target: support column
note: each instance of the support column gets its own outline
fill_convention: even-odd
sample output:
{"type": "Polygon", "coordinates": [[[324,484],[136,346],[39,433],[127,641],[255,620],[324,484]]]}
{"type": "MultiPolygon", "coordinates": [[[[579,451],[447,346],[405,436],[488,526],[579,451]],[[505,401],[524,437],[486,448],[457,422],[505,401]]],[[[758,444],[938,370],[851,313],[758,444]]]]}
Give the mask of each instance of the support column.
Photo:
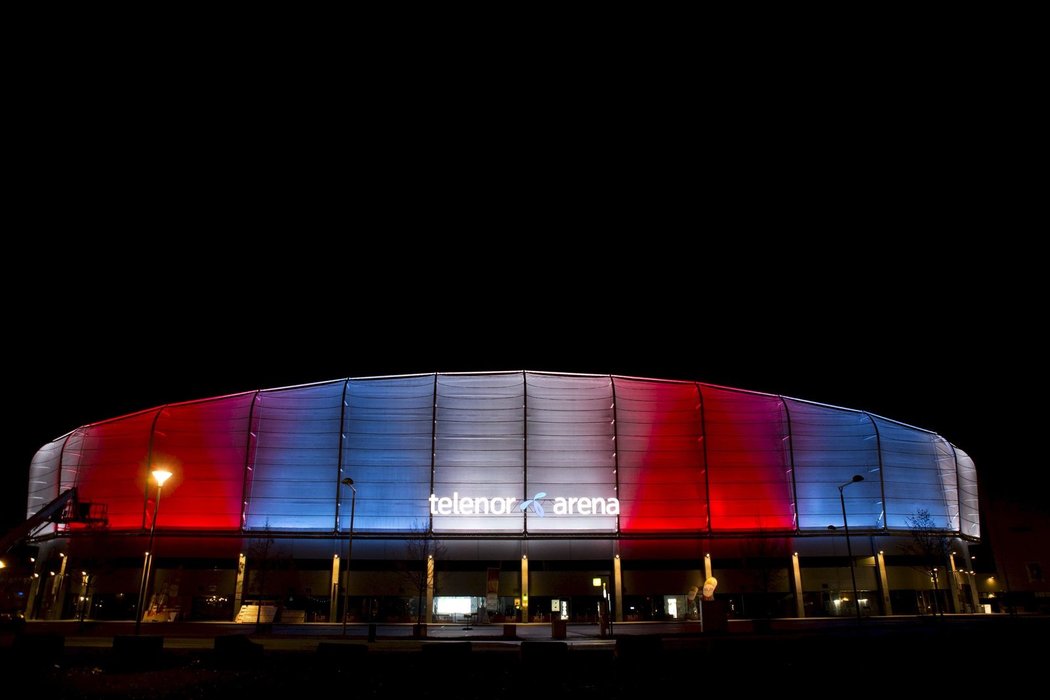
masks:
{"type": "Polygon", "coordinates": [[[64,553],[60,553],[61,563],[60,570],[56,580],[52,584],[52,595],[51,608],[49,618],[55,620],[62,619],[63,605],[64,601],[62,593],[65,580],[68,557],[64,553]]]}
{"type": "Polygon", "coordinates": [[[977,581],[974,572],[974,567],[972,558],[967,545],[963,543],[963,550],[965,554],[965,560],[969,563],[970,575],[968,580],[970,584],[970,596],[973,612],[978,613],[982,612],[979,600],[979,595],[977,589],[977,581]]]}
{"type": "Polygon", "coordinates": [[[879,549],[875,558],[879,584],[880,593],[882,601],[882,610],[884,615],[888,616],[893,614],[891,605],[887,574],[883,551],[879,549]]]}
{"type": "Polygon", "coordinates": [[[427,581],[426,606],[425,622],[428,624],[432,623],[433,605],[435,586],[435,562],[432,556],[428,556],[427,567],[427,581]]]}
{"type": "Polygon", "coordinates": [[[330,609],[328,618],[329,622],[336,622],[338,614],[338,607],[340,588],[339,589],[340,577],[340,558],[338,554],[333,555],[330,582],[330,609]]]}
{"type": "Polygon", "coordinates": [[[528,595],[529,585],[528,577],[529,573],[527,555],[522,555],[521,566],[521,600],[522,622],[529,622],[529,599],[528,595]]]}
{"type": "Polygon", "coordinates": [[[613,583],[614,605],[614,622],[623,622],[622,584],[620,555],[616,553],[613,563],[613,583]]]}
{"type": "Polygon", "coordinates": [[[945,597],[948,598],[948,613],[954,613],[963,612],[959,610],[959,572],[955,567],[955,552],[948,552],[948,571],[951,572],[947,577],[947,581],[945,585],[951,587],[945,597]]]}
{"type": "Polygon", "coordinates": [[[39,607],[38,598],[41,588],[40,582],[41,582],[40,572],[42,569],[42,560],[37,558],[34,562],[34,572],[32,576],[32,581],[29,594],[29,598],[25,615],[27,620],[32,620],[37,619],[38,607],[39,607]]]}
{"type": "Polygon", "coordinates": [[[954,552],[949,552],[949,561],[951,573],[952,591],[952,605],[955,613],[960,613],[964,611],[965,603],[962,593],[962,580],[956,565],[954,552]]]}
{"type": "Polygon", "coordinates": [[[88,595],[90,581],[90,577],[86,571],[81,571],[79,602],[77,613],[81,622],[85,619],[88,610],[90,606],[88,595]]]}
{"type": "Polygon", "coordinates": [[[236,620],[242,606],[246,568],[246,556],[243,552],[239,554],[236,574],[236,578],[233,605],[233,611],[234,619],[236,620]]]}
{"type": "Polygon", "coordinates": [[[796,617],[802,618],[805,617],[804,599],[801,576],[799,556],[797,552],[792,553],[792,565],[795,599],[796,617]]]}

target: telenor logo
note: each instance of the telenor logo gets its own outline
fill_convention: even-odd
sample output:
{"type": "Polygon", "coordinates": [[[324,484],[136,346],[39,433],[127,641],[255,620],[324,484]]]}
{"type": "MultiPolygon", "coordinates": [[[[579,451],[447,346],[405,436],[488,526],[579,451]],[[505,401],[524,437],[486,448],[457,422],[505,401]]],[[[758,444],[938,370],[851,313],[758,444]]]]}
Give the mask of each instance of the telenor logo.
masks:
{"type": "Polygon", "coordinates": [[[620,503],[617,497],[559,497],[547,498],[547,492],[537,492],[532,498],[519,502],[515,497],[480,497],[462,496],[455,490],[450,497],[440,497],[435,494],[429,495],[430,515],[443,516],[515,515],[514,510],[527,514],[531,512],[540,518],[545,517],[547,510],[542,504],[541,500],[548,500],[551,514],[557,516],[615,516],[620,514],[620,503]]]}
{"type": "Polygon", "coordinates": [[[540,500],[546,497],[546,492],[537,492],[531,499],[527,499],[519,505],[519,509],[524,512],[530,509],[540,517],[544,517],[545,512],[540,500]]]}

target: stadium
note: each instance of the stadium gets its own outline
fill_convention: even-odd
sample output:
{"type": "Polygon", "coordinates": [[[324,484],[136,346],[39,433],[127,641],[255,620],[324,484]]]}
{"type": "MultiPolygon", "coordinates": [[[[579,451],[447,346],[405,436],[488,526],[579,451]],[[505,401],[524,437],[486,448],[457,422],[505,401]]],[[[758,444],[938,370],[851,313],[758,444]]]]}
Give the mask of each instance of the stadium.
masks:
{"type": "Polygon", "coordinates": [[[5,550],[17,541],[25,554],[24,609],[29,619],[236,620],[251,610],[279,621],[492,622],[593,621],[605,602],[615,621],[689,619],[696,614],[696,591],[710,578],[718,579],[716,594],[730,617],[888,615],[979,609],[968,545],[980,539],[976,471],[967,454],[936,433],[859,410],[691,381],[517,371],[349,378],[165,405],[79,427],[41,447],[31,463],[26,524],[5,538],[5,550]]]}

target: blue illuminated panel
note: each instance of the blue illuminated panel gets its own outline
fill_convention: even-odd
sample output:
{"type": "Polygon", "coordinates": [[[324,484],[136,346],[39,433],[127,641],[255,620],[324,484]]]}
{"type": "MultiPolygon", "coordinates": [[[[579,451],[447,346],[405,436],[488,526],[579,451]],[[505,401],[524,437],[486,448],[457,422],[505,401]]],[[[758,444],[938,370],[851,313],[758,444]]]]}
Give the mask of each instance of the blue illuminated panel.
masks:
{"type": "Polygon", "coordinates": [[[248,476],[249,488],[246,521],[246,529],[304,530],[331,531],[335,525],[340,429],[344,380],[315,385],[259,392],[254,410],[255,452],[249,457],[251,472],[248,476]]]}
{"type": "MultiPolygon", "coordinates": [[[[358,492],[354,516],[354,531],[391,531],[424,532],[429,528],[429,505],[433,427],[434,375],[410,377],[351,380],[347,390],[346,434],[343,467],[344,475],[351,477],[358,492]]],[[[350,488],[343,487],[340,514],[340,530],[349,531],[352,501],[350,488]]]]}
{"type": "Polygon", "coordinates": [[[944,441],[935,434],[878,417],[873,417],[879,429],[884,473],[884,485],[887,503],[887,520],[890,528],[909,529],[908,518],[917,515],[919,510],[927,510],[936,528],[950,528],[951,524],[948,502],[949,493],[955,493],[956,486],[947,469],[947,456],[939,446],[944,441]]]}
{"type": "Polygon", "coordinates": [[[877,438],[874,425],[867,414],[785,398],[791,429],[790,444],[794,461],[800,529],[825,530],[830,525],[842,528],[843,520],[839,486],[851,481],[854,475],[861,475],[865,481],[850,484],[842,490],[849,526],[860,528],[877,528],[883,526],[883,514],[877,438]]]}

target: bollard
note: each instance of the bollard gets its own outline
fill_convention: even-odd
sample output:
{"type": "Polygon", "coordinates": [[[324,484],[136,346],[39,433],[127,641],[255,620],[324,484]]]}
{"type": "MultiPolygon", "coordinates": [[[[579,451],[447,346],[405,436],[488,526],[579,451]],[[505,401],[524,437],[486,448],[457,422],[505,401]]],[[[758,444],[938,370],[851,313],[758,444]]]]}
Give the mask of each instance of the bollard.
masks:
{"type": "Polygon", "coordinates": [[[551,639],[562,640],[566,639],[567,633],[567,624],[565,620],[557,619],[551,619],[551,639]]]}

